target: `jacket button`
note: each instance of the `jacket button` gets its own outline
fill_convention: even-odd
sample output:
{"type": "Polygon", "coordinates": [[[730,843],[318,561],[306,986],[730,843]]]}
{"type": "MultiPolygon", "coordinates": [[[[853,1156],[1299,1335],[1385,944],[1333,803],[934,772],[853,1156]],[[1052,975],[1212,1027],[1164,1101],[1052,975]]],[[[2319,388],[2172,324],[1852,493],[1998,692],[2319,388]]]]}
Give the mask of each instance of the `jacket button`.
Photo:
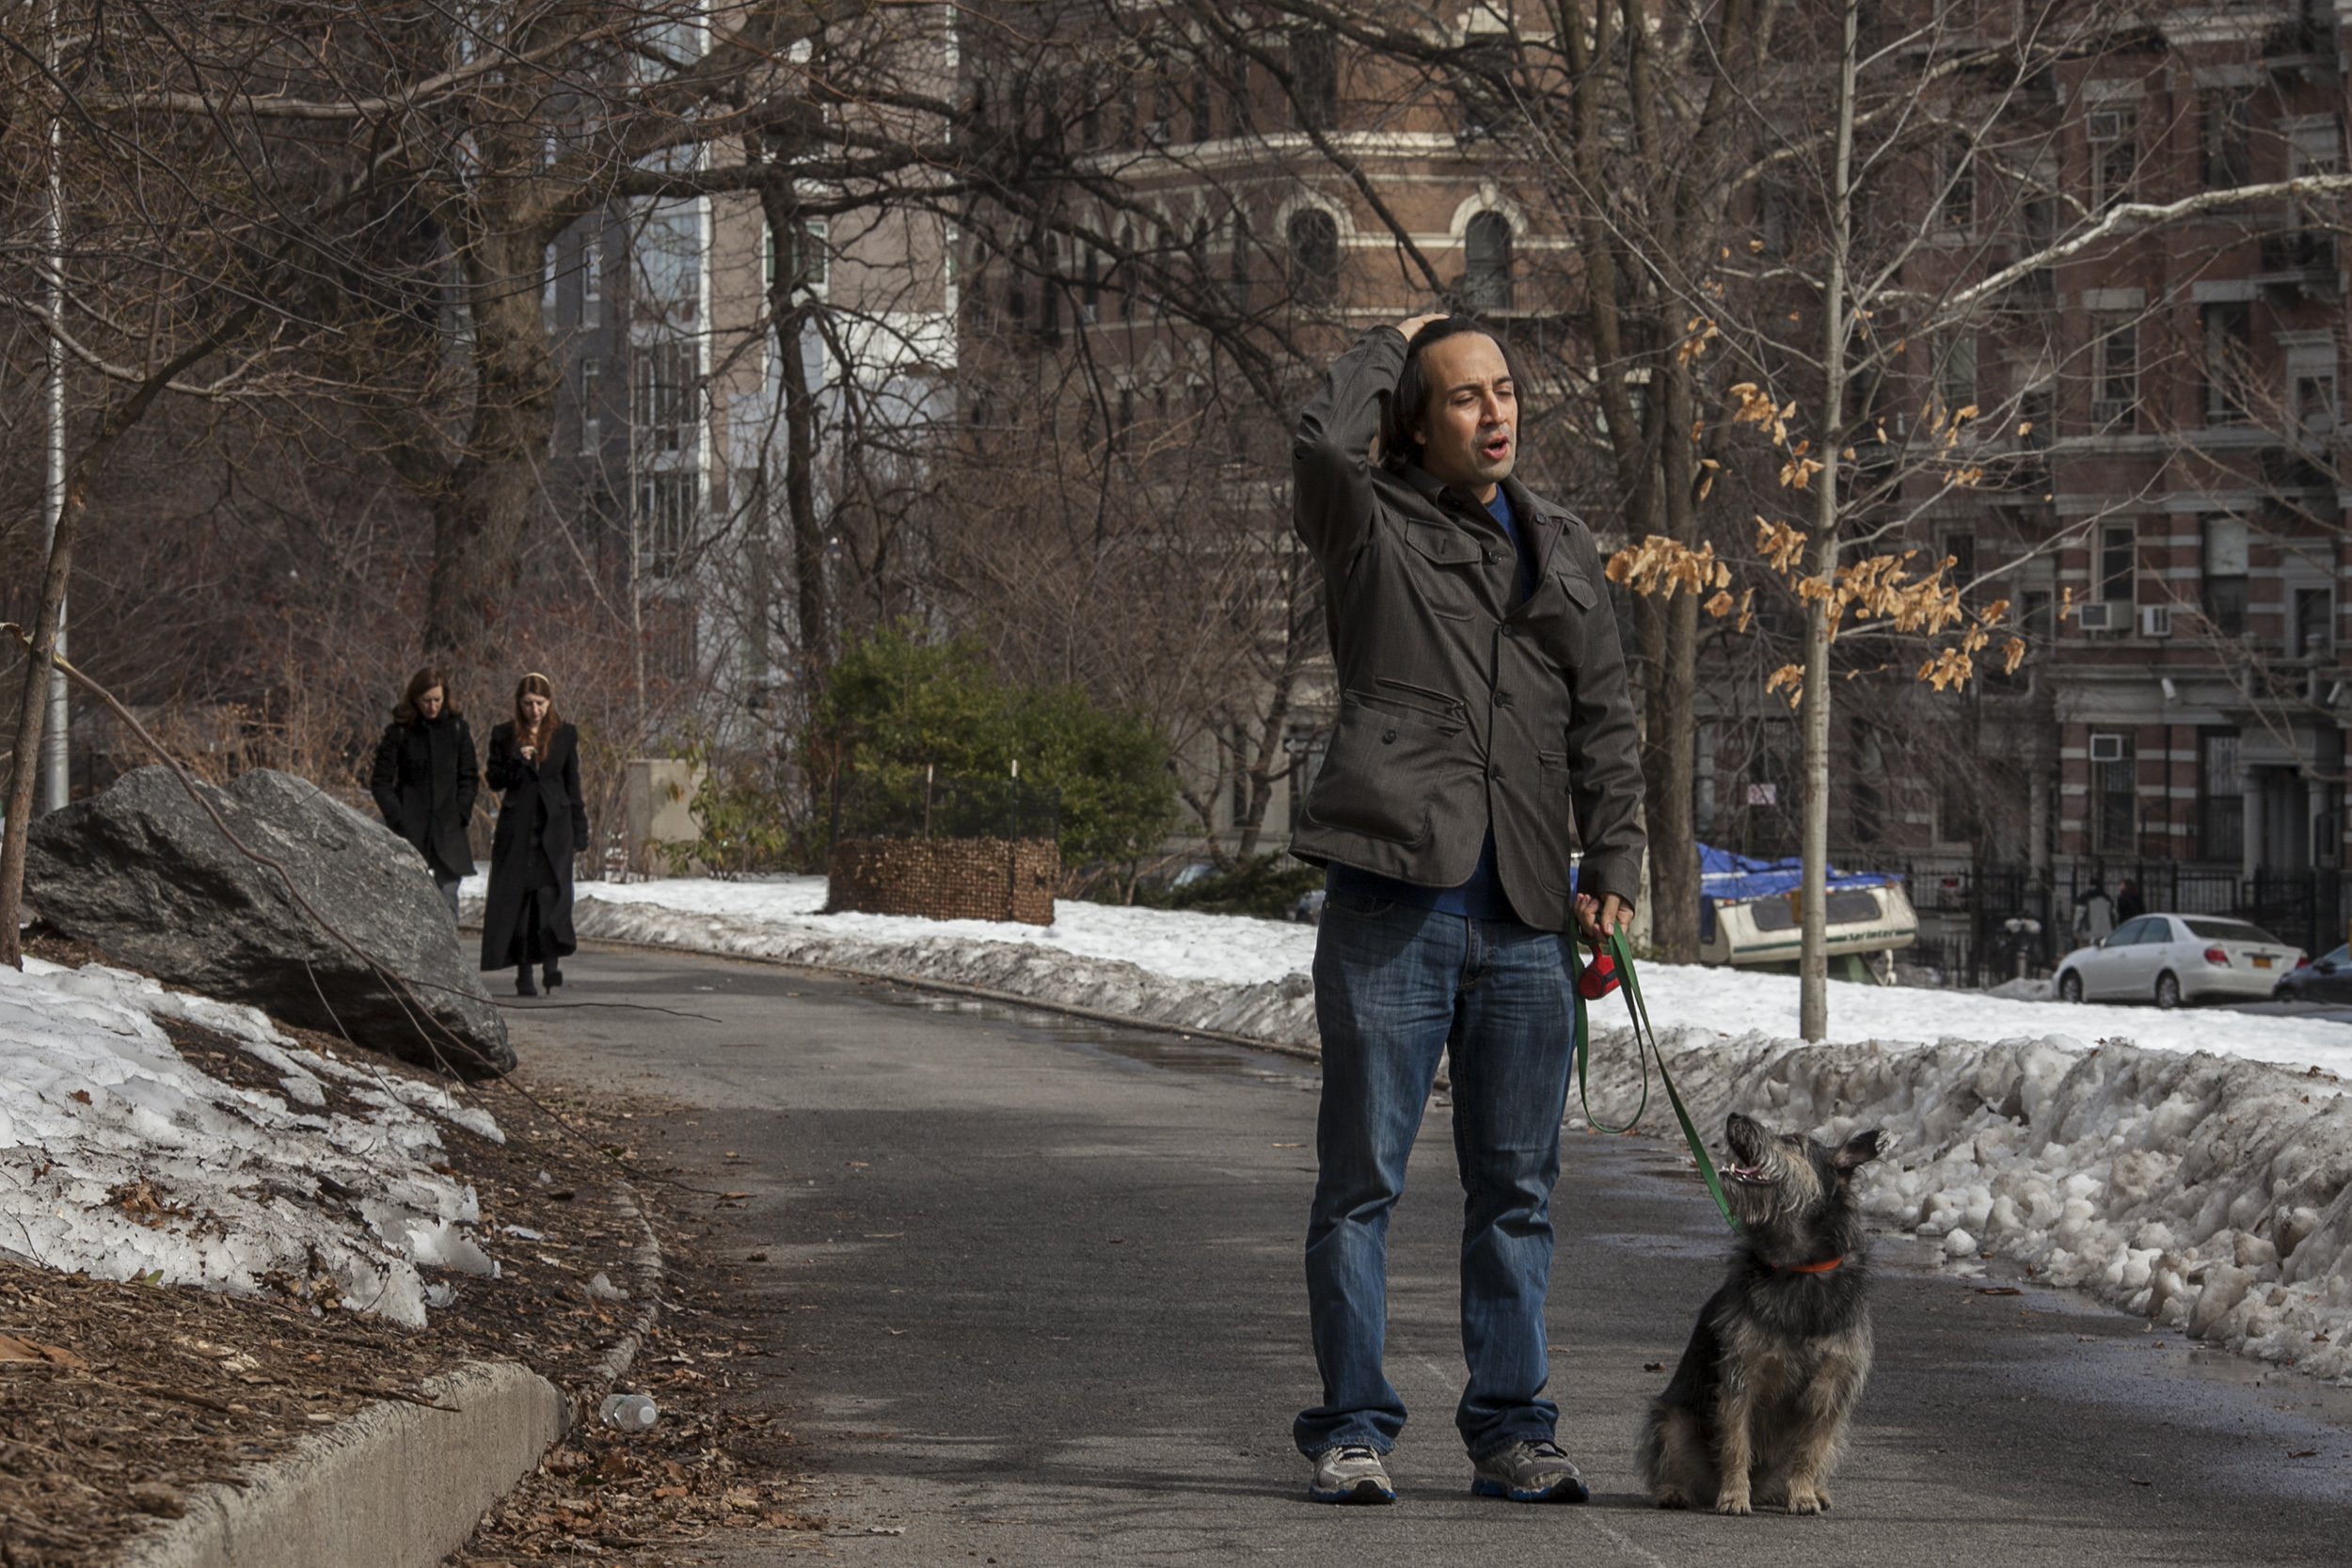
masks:
{"type": "Polygon", "coordinates": [[[1489,777],[1496,782],[1502,782],[1504,777],[1503,768],[1499,765],[1489,768],[1489,777]]]}
{"type": "Polygon", "coordinates": [[[1395,729],[1391,728],[1384,731],[1381,736],[1383,743],[1393,743],[1397,737],[1398,733],[1395,729]]]}
{"type": "Polygon", "coordinates": [[[1497,689],[1492,694],[1492,700],[1496,705],[1504,706],[1512,705],[1513,700],[1511,693],[1504,689],[1497,689]]]}
{"type": "Polygon", "coordinates": [[[1502,625],[1501,629],[1502,635],[1507,638],[1516,638],[1518,634],[1518,627],[1514,624],[1505,623],[1502,625]]]}
{"type": "Polygon", "coordinates": [[[1501,559],[1500,553],[1492,550],[1486,550],[1484,554],[1484,560],[1486,564],[1493,564],[1498,562],[1501,559]]]}

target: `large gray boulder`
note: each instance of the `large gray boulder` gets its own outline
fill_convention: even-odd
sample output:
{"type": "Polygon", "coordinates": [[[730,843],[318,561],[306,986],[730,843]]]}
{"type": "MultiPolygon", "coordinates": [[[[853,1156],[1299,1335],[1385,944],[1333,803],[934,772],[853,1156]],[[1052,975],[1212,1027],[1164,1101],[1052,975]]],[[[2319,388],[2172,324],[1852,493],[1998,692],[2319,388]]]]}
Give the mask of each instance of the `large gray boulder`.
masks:
{"type": "Polygon", "coordinates": [[[470,1077],[502,1075],[516,1065],[503,1021],[463,953],[454,926],[421,857],[404,840],[300,778],[265,768],[244,773],[224,788],[198,784],[230,830],[249,849],[280,863],[317,914],[405,987],[392,985],[291,898],[278,874],[240,854],[166,768],[149,767],[130,773],[102,793],[34,821],[29,833],[25,897],[44,921],[70,937],[93,943],[124,965],[204,994],[252,1004],[285,1021],[334,1033],[421,1066],[453,1069],[470,1077]]]}

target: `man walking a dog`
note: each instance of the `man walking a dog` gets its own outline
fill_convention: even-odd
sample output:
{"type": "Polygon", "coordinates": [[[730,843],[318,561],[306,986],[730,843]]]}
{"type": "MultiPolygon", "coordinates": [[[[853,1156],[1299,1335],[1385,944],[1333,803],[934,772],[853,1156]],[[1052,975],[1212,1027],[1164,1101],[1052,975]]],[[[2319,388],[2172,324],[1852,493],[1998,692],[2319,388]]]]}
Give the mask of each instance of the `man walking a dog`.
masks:
{"type": "Polygon", "coordinates": [[[1392,1501],[1385,1463],[1407,1415],[1381,1366],[1386,1323],[1386,1231],[1441,1056],[1450,1058],[1455,1150],[1466,1198],[1460,1268],[1461,1337],[1470,1374],[1455,1415],[1479,1493],[1523,1501],[1582,1502],[1589,1493],[1555,1438],[1544,1315],[1553,1244],[1549,1212],[1573,1048],[1571,919],[1591,939],[1629,924],[1645,846],[1637,816],[1643,784],[1623,656],[1594,537],[1582,522],[1516,481],[1518,379],[1501,343],[1466,317],[1423,316],[1370,331],[1338,359],[1299,421],[1294,451],[1295,528],[1321,565],[1341,701],[1337,727],[1293,841],[1294,852],[1329,870],[1313,970],[1324,1072],[1318,1125],[1318,1177],[1305,1250],[1311,1334],[1324,1396],[1295,1421],[1295,1444],[1314,1463],[1309,1496],[1325,1502],[1392,1501]],[[1571,822],[1582,842],[1581,872],[1571,881],[1571,822]]]}

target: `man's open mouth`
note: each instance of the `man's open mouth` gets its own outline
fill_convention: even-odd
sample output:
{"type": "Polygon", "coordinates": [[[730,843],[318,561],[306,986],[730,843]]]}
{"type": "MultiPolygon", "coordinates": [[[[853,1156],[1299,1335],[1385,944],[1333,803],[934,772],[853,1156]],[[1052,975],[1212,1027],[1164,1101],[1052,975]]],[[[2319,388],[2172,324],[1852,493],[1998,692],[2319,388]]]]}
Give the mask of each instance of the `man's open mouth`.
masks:
{"type": "Polygon", "coordinates": [[[1509,437],[1503,436],[1491,439],[1482,444],[1479,450],[1482,455],[1490,461],[1496,461],[1507,456],[1512,449],[1509,437]]]}

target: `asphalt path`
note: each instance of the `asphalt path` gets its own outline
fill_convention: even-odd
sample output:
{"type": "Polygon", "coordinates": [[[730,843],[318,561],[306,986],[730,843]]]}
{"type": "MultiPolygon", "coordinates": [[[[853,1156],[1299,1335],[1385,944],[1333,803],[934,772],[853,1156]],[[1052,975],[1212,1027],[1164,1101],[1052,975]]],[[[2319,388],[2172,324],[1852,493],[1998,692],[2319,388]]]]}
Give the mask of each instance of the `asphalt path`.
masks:
{"type": "MultiPolygon", "coordinates": [[[[1288,1422],[1315,1394],[1297,1253],[1311,1183],[1311,1064],[756,964],[600,948],[572,961],[559,1003],[509,1011],[533,1079],[625,1089],[670,1107],[642,1121],[640,1150],[698,1182],[752,1195],[710,1241],[739,1290],[747,1337],[770,1346],[745,1401],[792,1436],[835,1560],[871,1564],[1207,1564],[1263,1558],[1396,1563],[1858,1564],[2343,1564],[2352,1537],[2352,1395],[2196,1348],[2070,1294],[1935,1272],[1904,1237],[1878,1237],[1877,1363],[1826,1517],[1662,1513],[1642,1497],[1630,1457],[1645,1399],[1661,1386],[1721,1265],[1722,1227],[1675,1143],[1570,1133],[1554,1212],[1561,1235],[1550,1306],[1562,1438],[1596,1489],[1591,1507],[1542,1509],[1475,1498],[1450,1417],[1462,1375],[1454,1319],[1458,1204],[1445,1105],[1432,1104],[1392,1231],[1390,1370],[1415,1416],[1391,1463],[1401,1498],[1390,1509],[1311,1506],[1288,1422]]],[[[809,1542],[746,1531],[718,1560],[751,1565],[804,1559],[809,1542]]]]}

